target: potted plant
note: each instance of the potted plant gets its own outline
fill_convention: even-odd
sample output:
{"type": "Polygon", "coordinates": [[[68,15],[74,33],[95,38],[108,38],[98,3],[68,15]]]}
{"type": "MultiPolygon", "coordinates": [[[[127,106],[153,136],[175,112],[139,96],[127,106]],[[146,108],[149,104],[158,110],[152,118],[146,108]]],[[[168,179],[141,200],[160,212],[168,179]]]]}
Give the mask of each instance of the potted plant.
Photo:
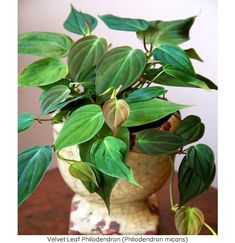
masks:
{"type": "Polygon", "coordinates": [[[19,53],[43,57],[25,68],[19,77],[19,87],[37,87],[42,90],[40,115],[36,117],[32,114],[26,112],[18,115],[18,131],[21,132],[29,128],[35,121],[41,122],[50,120],[54,127],[55,145],[35,146],[25,149],[18,155],[18,200],[19,206],[32,193],[40,182],[52,160],[52,153],[56,152],[60,171],[66,182],[76,193],[74,201],[79,204],[71,215],[76,221],[77,233],[88,234],[133,234],[156,233],[158,218],[156,214],[157,202],[155,197],[151,195],[163,185],[170,176],[170,209],[175,212],[175,224],[179,234],[199,234],[202,226],[206,226],[214,235],[216,233],[206,223],[202,212],[198,208],[185,206],[187,202],[209,188],[215,176],[214,152],[207,144],[189,145],[200,139],[204,133],[204,124],[198,116],[191,115],[181,119],[180,110],[191,106],[170,102],[165,86],[200,88],[208,90],[218,88],[212,81],[196,73],[190,59],[202,60],[193,48],[185,50],[178,46],[189,39],[189,31],[196,17],[171,21],[148,21],[141,19],[123,18],[108,14],[99,17],[109,28],[115,30],[136,32],[138,39],[143,42],[143,50],[137,49],[127,46],[112,47],[105,39],[91,34],[97,23],[97,19],[90,15],[77,10],[72,6],[70,14],[63,24],[68,31],[81,35],[74,41],[66,34],[43,32],[32,32],[19,34],[19,53]],[[179,202],[175,204],[173,196],[174,159],[177,154],[184,154],[178,173],[179,202]],[[68,58],[66,64],[61,60],[64,56],[68,58]]]}

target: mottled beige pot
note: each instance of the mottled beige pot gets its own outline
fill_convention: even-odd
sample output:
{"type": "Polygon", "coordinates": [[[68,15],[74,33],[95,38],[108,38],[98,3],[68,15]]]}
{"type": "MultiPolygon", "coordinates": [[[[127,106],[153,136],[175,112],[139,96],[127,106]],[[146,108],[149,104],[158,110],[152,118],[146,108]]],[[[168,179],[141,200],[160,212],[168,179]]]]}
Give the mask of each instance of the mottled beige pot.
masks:
{"type": "MultiPolygon", "coordinates": [[[[157,234],[159,222],[158,211],[158,200],[153,194],[162,187],[170,175],[171,167],[169,157],[164,155],[160,156],[156,156],[140,153],[133,147],[128,155],[126,163],[132,168],[135,178],[144,188],[137,187],[130,184],[124,180],[120,180],[114,188],[111,197],[111,212],[110,216],[101,198],[96,193],[90,194],[79,180],[72,177],[68,171],[68,164],[58,159],[58,163],[59,169],[66,183],[75,193],[72,204],[70,219],[70,233],[75,234],[157,234]]],[[[80,160],[78,146],[74,146],[63,149],[61,153],[62,156],[69,159],[80,160]]],[[[173,115],[167,122],[162,125],[159,129],[174,131],[179,124],[179,120],[173,115]]],[[[62,129],[62,124],[54,125],[54,136],[56,139],[58,132],[62,129]]]]}

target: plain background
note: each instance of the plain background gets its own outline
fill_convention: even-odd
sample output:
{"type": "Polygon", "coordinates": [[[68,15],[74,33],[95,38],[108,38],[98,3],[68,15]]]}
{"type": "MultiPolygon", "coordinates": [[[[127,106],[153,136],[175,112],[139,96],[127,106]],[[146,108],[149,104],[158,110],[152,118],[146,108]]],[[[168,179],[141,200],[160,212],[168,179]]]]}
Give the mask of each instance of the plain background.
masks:
{"type": "MultiPolygon", "coordinates": [[[[205,62],[203,63],[193,61],[196,72],[205,76],[217,83],[217,1],[213,0],[183,0],[173,1],[166,0],[162,1],[154,0],[136,1],[130,0],[126,1],[122,0],[117,1],[111,0],[83,0],[77,1],[57,0],[19,0],[18,16],[19,32],[40,31],[61,32],[69,35],[75,40],[79,38],[77,35],[70,33],[63,28],[63,23],[70,11],[70,2],[76,8],[95,16],[110,13],[119,16],[137,18],[143,18],[147,20],[166,20],[181,19],[193,16],[198,15],[190,33],[191,40],[180,46],[184,48],[194,47],[205,62]]],[[[206,143],[214,150],[217,159],[217,92],[213,91],[206,91],[198,89],[165,87],[169,90],[167,96],[171,101],[183,104],[191,104],[195,106],[182,110],[182,117],[192,114],[200,116],[206,127],[205,135],[200,141],[200,143],[206,143]]],[[[34,127],[19,135],[19,150],[32,145],[36,145],[53,144],[52,129],[49,123],[39,124],[35,122],[34,127]]],[[[104,37],[115,46],[128,45],[138,48],[143,48],[142,44],[136,37],[134,33],[128,32],[114,31],[109,29],[100,21],[93,34],[104,37]]],[[[19,104],[19,113],[28,111],[38,116],[40,105],[38,101],[40,94],[40,90],[32,88],[20,88],[18,96],[19,104]]],[[[39,58],[27,55],[19,55],[19,72],[33,61],[39,58]]],[[[177,157],[177,167],[182,158],[177,157]]],[[[217,177],[212,185],[217,186],[217,177]]],[[[57,166],[54,160],[53,167],[57,166]]]]}

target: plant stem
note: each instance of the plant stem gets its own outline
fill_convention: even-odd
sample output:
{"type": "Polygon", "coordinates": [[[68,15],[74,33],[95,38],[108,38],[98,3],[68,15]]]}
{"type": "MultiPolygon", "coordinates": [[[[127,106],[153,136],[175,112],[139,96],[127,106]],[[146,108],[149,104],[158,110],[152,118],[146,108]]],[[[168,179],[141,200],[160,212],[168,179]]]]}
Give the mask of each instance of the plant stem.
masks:
{"type": "Polygon", "coordinates": [[[174,203],[173,194],[173,190],[174,174],[174,161],[173,161],[171,156],[169,156],[171,164],[171,168],[170,183],[169,189],[170,201],[171,209],[173,209],[175,204],[174,203]]]}
{"type": "Polygon", "coordinates": [[[146,52],[150,52],[149,51],[147,48],[146,44],[145,35],[143,39],[144,48],[146,52]]]}
{"type": "Polygon", "coordinates": [[[57,153],[56,153],[59,159],[65,162],[70,165],[74,162],[76,162],[74,160],[66,159],[62,157],[59,153],[58,151],[57,153]]]}
{"type": "Polygon", "coordinates": [[[37,122],[41,123],[41,121],[51,121],[53,119],[51,118],[46,118],[44,119],[36,118],[33,120],[39,121],[37,122]]]}
{"type": "Polygon", "coordinates": [[[208,224],[204,222],[203,224],[213,235],[217,235],[217,234],[208,224]]]}

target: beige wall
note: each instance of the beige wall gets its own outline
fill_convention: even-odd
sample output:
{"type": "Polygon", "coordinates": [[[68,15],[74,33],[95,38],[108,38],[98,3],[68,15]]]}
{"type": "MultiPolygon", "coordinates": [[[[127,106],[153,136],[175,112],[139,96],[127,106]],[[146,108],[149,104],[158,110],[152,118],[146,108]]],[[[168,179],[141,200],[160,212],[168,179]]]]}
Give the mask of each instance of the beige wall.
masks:
{"type": "MultiPolygon", "coordinates": [[[[93,15],[110,13],[121,16],[143,18],[149,20],[159,19],[166,20],[185,18],[191,16],[198,15],[195,23],[192,28],[190,41],[181,46],[187,48],[194,47],[204,60],[204,63],[194,62],[195,67],[197,72],[217,82],[217,0],[160,0],[94,0],[26,0],[19,0],[19,32],[36,31],[44,31],[61,32],[71,35],[75,40],[79,37],[66,31],[63,27],[63,23],[67,16],[70,10],[70,3],[72,3],[75,7],[93,15]]],[[[202,119],[206,126],[206,132],[203,138],[200,142],[205,143],[212,147],[217,155],[217,94],[213,91],[208,92],[203,90],[187,88],[183,89],[166,87],[169,91],[168,96],[172,101],[182,103],[196,105],[191,108],[182,111],[183,116],[191,114],[199,115],[202,119]]],[[[51,128],[49,124],[35,124],[33,128],[19,135],[19,149],[32,145],[53,144],[51,128]]],[[[114,31],[110,30],[99,20],[99,24],[93,33],[104,37],[115,46],[122,45],[130,45],[136,47],[142,48],[141,42],[137,40],[134,33],[114,31]]],[[[29,88],[19,89],[19,112],[29,111],[36,115],[39,113],[39,102],[38,104],[39,92],[37,89],[29,88]]],[[[36,58],[25,55],[20,55],[19,60],[19,72],[36,58]]],[[[213,183],[217,186],[217,178],[213,183]]]]}

